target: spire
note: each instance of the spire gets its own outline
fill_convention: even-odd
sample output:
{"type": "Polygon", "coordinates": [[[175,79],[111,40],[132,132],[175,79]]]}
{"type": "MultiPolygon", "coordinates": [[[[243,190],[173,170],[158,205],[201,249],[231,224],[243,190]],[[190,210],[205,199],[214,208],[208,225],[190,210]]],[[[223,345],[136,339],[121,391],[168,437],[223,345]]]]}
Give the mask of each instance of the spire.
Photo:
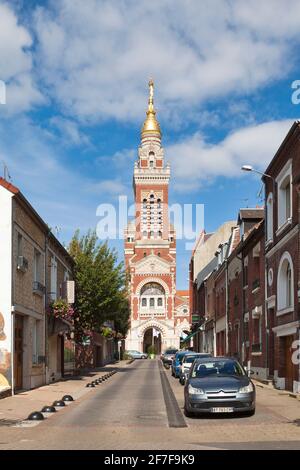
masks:
{"type": "Polygon", "coordinates": [[[148,109],[146,113],[147,116],[142,129],[141,133],[142,139],[151,135],[161,138],[161,133],[160,126],[156,118],[156,113],[154,107],[153,94],[154,96],[154,83],[152,79],[150,79],[149,82],[149,90],[148,109]]]}

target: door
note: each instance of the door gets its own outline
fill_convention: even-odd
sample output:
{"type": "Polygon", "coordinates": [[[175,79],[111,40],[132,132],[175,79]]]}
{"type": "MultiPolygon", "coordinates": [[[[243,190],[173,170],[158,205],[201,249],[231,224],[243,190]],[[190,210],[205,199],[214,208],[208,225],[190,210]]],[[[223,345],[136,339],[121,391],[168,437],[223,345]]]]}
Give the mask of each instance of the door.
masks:
{"type": "Polygon", "coordinates": [[[23,317],[19,315],[15,315],[14,334],[14,381],[15,389],[18,390],[22,389],[23,382],[22,377],[23,379],[23,317]]]}
{"type": "Polygon", "coordinates": [[[102,358],[102,350],[101,346],[96,346],[96,365],[97,367],[101,367],[103,365],[102,358]]]}
{"type": "Polygon", "coordinates": [[[285,369],[286,367],[285,376],[285,388],[288,390],[293,391],[294,370],[294,366],[292,360],[292,356],[293,352],[292,348],[292,344],[294,340],[294,338],[291,334],[291,336],[287,336],[285,339],[285,369]]]}

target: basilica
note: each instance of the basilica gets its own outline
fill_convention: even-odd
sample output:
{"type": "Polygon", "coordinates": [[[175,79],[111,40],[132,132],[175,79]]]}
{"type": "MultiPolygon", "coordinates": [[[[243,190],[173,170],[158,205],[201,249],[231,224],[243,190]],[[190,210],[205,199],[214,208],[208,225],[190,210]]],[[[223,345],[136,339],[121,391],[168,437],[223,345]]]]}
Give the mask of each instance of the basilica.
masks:
{"type": "Polygon", "coordinates": [[[154,106],[154,85],[152,80],[149,80],[149,97],[146,118],[141,131],[141,142],[138,152],[138,158],[134,165],[133,184],[135,203],[135,218],[128,223],[125,234],[125,262],[130,281],[130,298],[131,310],[130,327],[126,340],[126,349],[148,352],[149,346],[153,346],[157,354],[170,347],[179,348],[181,339],[190,328],[189,301],[188,291],[176,291],[176,233],[169,219],[169,208],[168,203],[170,175],[170,165],[164,162],[164,150],[162,146],[162,135],[154,106]]]}

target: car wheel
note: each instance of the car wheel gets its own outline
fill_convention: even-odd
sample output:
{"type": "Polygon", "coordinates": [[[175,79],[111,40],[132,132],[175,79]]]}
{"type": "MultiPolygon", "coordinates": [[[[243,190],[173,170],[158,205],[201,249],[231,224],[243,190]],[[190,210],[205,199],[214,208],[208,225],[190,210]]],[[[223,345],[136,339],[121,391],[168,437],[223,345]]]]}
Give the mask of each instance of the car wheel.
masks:
{"type": "Polygon", "coordinates": [[[182,386],[184,385],[184,379],[182,378],[181,377],[179,381],[182,386]]]}
{"type": "Polygon", "coordinates": [[[195,414],[187,410],[186,406],[184,406],[184,413],[187,418],[192,418],[194,415],[195,414]]]}

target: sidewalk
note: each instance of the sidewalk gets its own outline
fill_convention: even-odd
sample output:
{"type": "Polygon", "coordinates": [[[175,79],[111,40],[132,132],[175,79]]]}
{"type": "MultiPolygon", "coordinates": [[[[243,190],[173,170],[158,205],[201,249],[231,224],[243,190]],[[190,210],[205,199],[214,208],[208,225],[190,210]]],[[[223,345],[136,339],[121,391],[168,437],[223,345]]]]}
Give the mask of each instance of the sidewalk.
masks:
{"type": "Polygon", "coordinates": [[[278,395],[284,395],[289,396],[293,398],[295,398],[300,401],[300,394],[296,394],[290,391],[278,389],[273,386],[275,385],[270,384],[266,384],[258,380],[254,379],[252,379],[252,380],[256,387],[260,387],[260,388],[272,390],[272,391],[277,392],[278,395]]]}
{"type": "Polygon", "coordinates": [[[93,369],[80,376],[76,376],[66,379],[28,391],[25,391],[9,397],[0,400],[0,420],[8,420],[17,421],[26,420],[29,414],[34,411],[40,411],[46,405],[51,405],[56,400],[61,400],[64,395],[68,394],[72,396],[75,400],[85,395],[94,391],[94,388],[87,388],[86,384],[101,377],[111,370],[117,370],[127,366],[128,361],[121,361],[114,364],[108,364],[101,368],[93,369]]]}

